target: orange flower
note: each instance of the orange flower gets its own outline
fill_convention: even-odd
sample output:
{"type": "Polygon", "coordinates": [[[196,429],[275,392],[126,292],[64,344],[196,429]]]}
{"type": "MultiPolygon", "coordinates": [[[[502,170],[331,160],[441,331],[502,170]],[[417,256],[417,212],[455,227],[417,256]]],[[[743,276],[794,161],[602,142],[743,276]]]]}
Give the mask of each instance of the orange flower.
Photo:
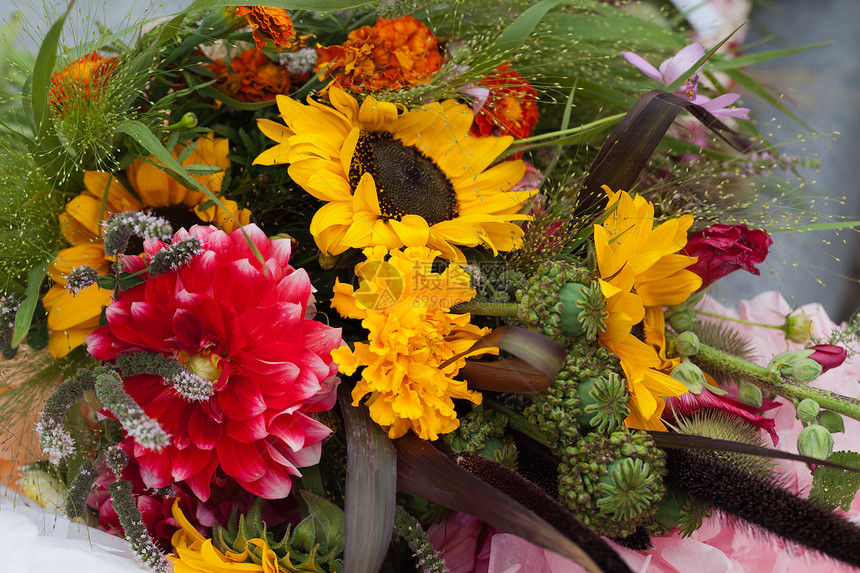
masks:
{"type": "Polygon", "coordinates": [[[218,75],[218,81],[215,87],[227,95],[242,102],[257,102],[273,100],[277,94],[285,94],[289,92],[291,84],[289,71],[284,67],[274,62],[262,52],[256,49],[249,49],[242,52],[240,56],[232,59],[229,68],[219,60],[208,67],[218,75]]]}
{"type": "Polygon", "coordinates": [[[489,95],[477,115],[471,129],[471,134],[483,137],[494,135],[510,135],[517,139],[530,137],[538,120],[537,93],[534,88],[505,62],[479,83],[489,89],[489,95]]]}
{"type": "Polygon", "coordinates": [[[315,71],[320,72],[328,65],[325,74],[334,77],[339,85],[348,91],[376,91],[386,89],[397,90],[409,85],[426,83],[441,66],[443,59],[440,47],[441,41],[421,22],[410,16],[406,16],[392,20],[379,19],[373,27],[365,26],[350,33],[346,42],[342,45],[327,47],[317,46],[317,65],[315,71]]]}
{"type": "Polygon", "coordinates": [[[284,9],[278,8],[255,6],[239,6],[236,13],[240,17],[247,16],[249,23],[253,30],[253,36],[256,42],[257,49],[262,50],[267,44],[270,40],[275,47],[284,50],[291,50],[299,47],[300,41],[294,31],[292,22],[290,17],[284,9]]]}
{"type": "Polygon", "coordinates": [[[90,100],[97,99],[109,81],[111,73],[117,65],[117,57],[105,58],[96,52],[91,52],[67,65],[62,69],[52,75],[51,82],[50,105],[61,119],[66,116],[71,106],[77,99],[90,100]]]}

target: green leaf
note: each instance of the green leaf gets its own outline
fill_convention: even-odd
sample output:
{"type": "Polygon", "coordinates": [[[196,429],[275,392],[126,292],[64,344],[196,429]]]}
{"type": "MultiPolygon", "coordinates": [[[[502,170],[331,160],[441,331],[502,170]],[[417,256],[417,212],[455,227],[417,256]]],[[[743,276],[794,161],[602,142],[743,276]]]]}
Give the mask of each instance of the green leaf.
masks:
{"type": "Polygon", "coordinates": [[[397,458],[395,450],[390,440],[376,423],[371,419],[365,406],[352,407],[349,390],[342,384],[337,391],[343,416],[347,443],[347,467],[344,510],[345,514],[344,571],[360,573],[377,573],[385,559],[392,536],[396,498],[397,458]]]}
{"type": "MultiPolygon", "coordinates": [[[[855,496],[860,488],[860,474],[849,472],[827,467],[819,467],[813,473],[813,482],[809,496],[810,500],[828,509],[834,509],[839,506],[845,511],[849,510],[855,496]]],[[[850,451],[835,451],[828,457],[828,461],[839,464],[860,467],[860,454],[850,451]]]]}
{"type": "Polygon", "coordinates": [[[470,64],[470,70],[479,73],[487,73],[509,57],[511,53],[522,45],[549,10],[568,0],[543,0],[528,8],[501,33],[486,50],[482,51],[478,57],[470,64]]]}
{"type": "MultiPolygon", "coordinates": [[[[197,182],[160,142],[144,124],[136,120],[126,120],[117,125],[116,131],[130,136],[151,154],[173,172],[181,183],[191,189],[197,190],[205,194],[212,201],[222,209],[228,211],[219,198],[206,187],[197,182]]],[[[263,258],[255,244],[250,239],[244,229],[240,227],[242,233],[255,256],[260,262],[264,262],[263,258]]]]}
{"type": "Polygon", "coordinates": [[[28,273],[26,294],[16,313],[12,338],[10,347],[15,348],[19,345],[30,328],[35,310],[39,299],[41,285],[45,278],[49,264],[54,259],[53,255],[48,259],[44,260],[32,268],[28,273]]]}
{"type": "Polygon", "coordinates": [[[61,15],[48,31],[41,45],[35,62],[30,84],[30,113],[36,139],[50,158],[61,152],[62,144],[54,131],[50,115],[50,91],[51,79],[54,69],[60,37],[67,17],[76,1],[72,0],[67,11],[61,15]]]}
{"type": "Polygon", "coordinates": [[[815,131],[786,107],[782,102],[780,97],[776,97],[764,88],[755,80],[739,69],[726,69],[722,71],[732,80],[736,82],[744,88],[753,93],[766,100],[805,129],[809,131],[815,131]]]}
{"type": "MultiPolygon", "coordinates": [[[[397,449],[397,486],[400,491],[413,494],[443,506],[475,516],[485,522],[540,546],[556,552],[583,566],[586,570],[597,573],[602,570],[583,549],[530,509],[489,484],[463,469],[429,443],[411,433],[393,442],[397,449]]],[[[347,565],[346,571],[352,571],[347,565]]]]}
{"type": "Polygon", "coordinates": [[[822,42],[815,44],[799,47],[767,51],[749,54],[727,59],[722,59],[711,62],[710,67],[715,70],[722,71],[736,69],[747,66],[753,65],[799,53],[807,50],[832,44],[834,42],[822,42]]]}
{"type": "Polygon", "coordinates": [[[308,518],[313,517],[315,543],[319,545],[319,553],[323,555],[331,554],[333,550],[340,554],[344,545],[344,536],[345,520],[344,511],[339,507],[325,498],[306,490],[300,490],[300,495],[308,510],[308,518]]]}
{"type": "MultiPolygon", "coordinates": [[[[371,4],[375,0],[267,0],[264,6],[296,10],[311,10],[323,12],[333,11],[354,8],[371,4]]],[[[196,0],[189,7],[187,11],[203,11],[232,6],[243,6],[247,5],[247,1],[243,0],[196,0]]]]}
{"type": "Polygon", "coordinates": [[[210,97],[227,105],[236,109],[245,110],[257,110],[272,106],[276,103],[276,99],[260,102],[243,102],[235,99],[214,88],[210,85],[199,88],[195,91],[206,97],[210,97]]]}

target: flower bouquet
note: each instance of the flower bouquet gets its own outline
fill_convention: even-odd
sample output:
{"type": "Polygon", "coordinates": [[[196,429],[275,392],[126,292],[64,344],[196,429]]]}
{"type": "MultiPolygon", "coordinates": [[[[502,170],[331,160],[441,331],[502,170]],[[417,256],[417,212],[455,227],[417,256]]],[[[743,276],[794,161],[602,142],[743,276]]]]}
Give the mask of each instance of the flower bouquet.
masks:
{"type": "Polygon", "coordinates": [[[125,538],[141,564],[158,572],[313,571],[317,573],[696,570],[705,561],[722,568],[767,567],[747,529],[765,534],[772,564],[809,551],[834,567],[860,567],[860,529],[844,516],[859,511],[860,454],[849,450],[858,423],[856,322],[837,326],[817,307],[794,310],[776,293],[741,308],[740,316],[705,294],[710,284],[739,269],[756,274],[772,243],[769,232],[809,226],[803,211],[789,219],[755,187],[802,160],[778,156],[730,89],[739,84],[773,98],[741,68],[784,55],[783,51],[739,57],[742,32],[734,25],[717,39],[683,31],[686,15],[664,7],[592,0],[521,1],[271,0],[261,7],[222,0],[195,0],[181,12],[115,32],[101,28],[90,42],[67,44],[63,31],[72,6],[52,22],[34,59],[12,49],[0,124],[3,236],[0,343],[10,374],[0,398],[8,439],[35,445],[7,454],[13,486],[71,519],[125,538]]]}

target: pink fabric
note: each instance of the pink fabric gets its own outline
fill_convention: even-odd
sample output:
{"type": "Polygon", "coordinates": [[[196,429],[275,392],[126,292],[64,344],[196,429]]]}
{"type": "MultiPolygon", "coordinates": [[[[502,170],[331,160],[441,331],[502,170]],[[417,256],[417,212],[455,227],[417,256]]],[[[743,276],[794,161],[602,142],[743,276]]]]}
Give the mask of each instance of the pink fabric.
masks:
{"type": "MultiPolygon", "coordinates": [[[[857,570],[795,545],[787,544],[772,536],[766,537],[750,527],[711,516],[691,537],[683,539],[676,534],[652,537],[655,548],[642,552],[636,552],[610,543],[635,573],[837,573],[857,570]]],[[[488,528],[475,527],[476,518],[456,514],[446,523],[435,528],[448,528],[447,546],[438,544],[431,528],[431,540],[448,555],[445,548],[457,548],[458,568],[451,567],[452,573],[484,572],[493,573],[584,573],[585,569],[563,557],[507,533],[495,533],[485,537],[488,528]],[[486,551],[489,545],[487,569],[469,568],[470,560],[462,556],[486,551]],[[452,523],[469,522],[468,537],[459,535],[461,530],[450,527],[452,523]]],[[[728,309],[706,296],[699,307],[720,314],[768,324],[782,324],[792,308],[778,292],[768,292],[740,304],[740,312],[728,309]]],[[[780,330],[731,323],[754,342],[759,354],[754,361],[765,366],[773,355],[783,351],[801,349],[803,345],[786,340],[780,330]]],[[[822,375],[812,385],[855,397],[860,396],[860,355],[853,355],[844,364],[822,375]]],[[[780,438],[778,450],[796,452],[796,438],[803,426],[794,417],[794,408],[787,404],[765,414],[774,418],[776,431],[780,438]]],[[[782,460],[776,462],[788,488],[796,492],[808,493],[812,480],[810,470],[803,464],[782,460]]],[[[816,303],[804,306],[794,311],[806,313],[813,321],[812,336],[826,338],[836,325],[829,318],[821,305],[816,303]]],[[[857,437],[860,433],[860,421],[845,418],[845,433],[834,434],[835,450],[858,449],[857,437]]],[[[860,496],[857,496],[846,515],[860,525],[860,496]]]]}

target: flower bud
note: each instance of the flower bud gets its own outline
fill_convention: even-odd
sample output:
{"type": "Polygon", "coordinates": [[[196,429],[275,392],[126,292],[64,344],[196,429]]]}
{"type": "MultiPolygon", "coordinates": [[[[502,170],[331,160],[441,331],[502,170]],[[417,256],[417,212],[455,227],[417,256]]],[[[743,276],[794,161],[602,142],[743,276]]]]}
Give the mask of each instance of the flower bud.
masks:
{"type": "Polygon", "coordinates": [[[738,382],[738,392],[737,396],[739,400],[745,404],[758,408],[762,407],[763,396],[760,388],[756,385],[743,382],[738,382]]]}
{"type": "Polygon", "coordinates": [[[698,324],[697,314],[692,309],[685,309],[673,312],[666,317],[667,321],[673,330],[681,333],[692,330],[698,324]]]}
{"type": "Polygon", "coordinates": [[[797,418],[804,422],[813,422],[819,414],[820,410],[820,405],[813,399],[808,398],[801,401],[796,410],[797,418]]]}
{"type": "Polygon", "coordinates": [[[708,384],[704,374],[698,366],[693,363],[685,360],[671,371],[671,376],[686,386],[690,392],[697,394],[701,393],[703,388],[708,384]]]}
{"type": "Polygon", "coordinates": [[[817,424],[811,424],[802,430],[798,438],[797,444],[798,452],[802,455],[823,460],[828,458],[833,451],[834,441],[829,429],[817,424]]]}
{"type": "Polygon", "coordinates": [[[814,380],[822,373],[822,366],[817,362],[808,358],[814,351],[810,350],[799,350],[781,353],[772,358],[768,367],[771,370],[777,372],[790,381],[798,383],[806,383],[814,380]]]}
{"type": "Polygon", "coordinates": [[[818,419],[818,423],[829,430],[832,433],[839,433],[845,431],[844,421],[841,415],[833,411],[827,410],[819,412],[818,419]]]}
{"type": "Polygon", "coordinates": [[[578,317],[581,310],[576,303],[585,299],[583,291],[584,285],[578,283],[568,282],[563,285],[559,292],[559,300],[561,304],[561,321],[560,328],[563,334],[567,336],[581,336],[584,332],[583,327],[578,317]]]}
{"type": "Polygon", "coordinates": [[[692,356],[698,353],[700,348],[700,342],[698,337],[693,331],[687,331],[681,333],[676,340],[675,345],[678,353],[683,356],[692,356]]]}
{"type": "Polygon", "coordinates": [[[800,314],[786,316],[786,321],[782,328],[787,339],[802,344],[808,342],[811,336],[812,322],[810,317],[802,313],[800,314]]]}
{"type": "Polygon", "coordinates": [[[839,346],[827,344],[821,344],[810,347],[809,350],[815,351],[808,357],[822,365],[822,373],[839,366],[847,359],[847,350],[839,346]]]}

